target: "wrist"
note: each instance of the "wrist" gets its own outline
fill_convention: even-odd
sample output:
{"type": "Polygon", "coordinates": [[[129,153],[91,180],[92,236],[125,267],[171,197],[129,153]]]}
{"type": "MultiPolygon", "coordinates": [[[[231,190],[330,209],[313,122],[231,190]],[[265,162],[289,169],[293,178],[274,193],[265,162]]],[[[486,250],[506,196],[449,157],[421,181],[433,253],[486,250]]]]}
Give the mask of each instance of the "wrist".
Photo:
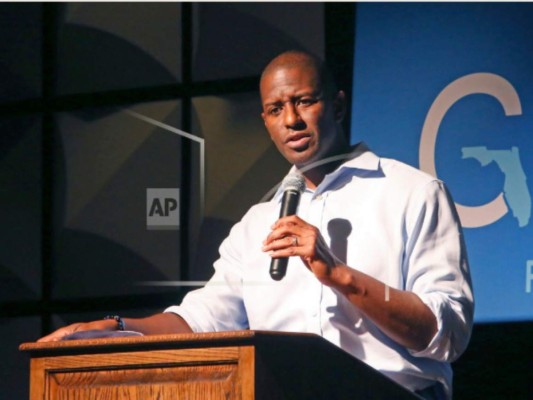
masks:
{"type": "Polygon", "coordinates": [[[116,315],[109,315],[105,317],[104,316],[104,320],[111,320],[115,321],[115,330],[122,331],[126,330],[125,329],[125,324],[123,320],[120,316],[116,315]]]}
{"type": "Polygon", "coordinates": [[[360,283],[357,277],[356,271],[349,267],[344,264],[340,264],[335,266],[331,271],[331,279],[334,287],[346,296],[350,297],[356,295],[356,296],[364,294],[364,288],[360,287],[360,283]]]}

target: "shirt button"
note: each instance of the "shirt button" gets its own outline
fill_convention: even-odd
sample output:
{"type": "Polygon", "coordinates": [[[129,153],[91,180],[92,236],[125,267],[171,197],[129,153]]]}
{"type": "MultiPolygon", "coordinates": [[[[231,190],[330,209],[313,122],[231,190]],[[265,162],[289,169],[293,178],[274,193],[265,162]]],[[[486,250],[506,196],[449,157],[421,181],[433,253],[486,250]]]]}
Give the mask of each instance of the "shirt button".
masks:
{"type": "Polygon", "coordinates": [[[317,195],[315,199],[318,200],[322,200],[322,195],[317,195]]]}

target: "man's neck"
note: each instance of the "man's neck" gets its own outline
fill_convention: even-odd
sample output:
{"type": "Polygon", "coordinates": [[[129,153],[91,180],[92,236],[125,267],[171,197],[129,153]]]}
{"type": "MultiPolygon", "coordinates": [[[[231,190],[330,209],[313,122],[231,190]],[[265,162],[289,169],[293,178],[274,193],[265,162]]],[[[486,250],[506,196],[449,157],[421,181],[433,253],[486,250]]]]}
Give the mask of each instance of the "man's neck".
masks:
{"type": "MultiPolygon", "coordinates": [[[[326,175],[332,172],[340,166],[345,160],[343,158],[339,159],[335,159],[323,164],[318,165],[311,169],[306,170],[302,173],[305,179],[306,185],[308,188],[314,190],[323,180],[326,175]]],[[[334,156],[346,154],[350,153],[353,149],[347,144],[342,144],[336,151],[332,152],[327,156],[323,158],[324,160],[328,158],[335,158],[334,156]]]]}

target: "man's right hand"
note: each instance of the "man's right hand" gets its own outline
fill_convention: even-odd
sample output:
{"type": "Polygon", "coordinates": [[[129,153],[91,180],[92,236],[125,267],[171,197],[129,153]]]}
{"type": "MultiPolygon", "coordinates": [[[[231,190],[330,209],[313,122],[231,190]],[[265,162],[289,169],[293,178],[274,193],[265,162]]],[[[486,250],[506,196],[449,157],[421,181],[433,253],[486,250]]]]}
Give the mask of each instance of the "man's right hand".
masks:
{"type": "MultiPolygon", "coordinates": [[[[145,335],[164,334],[189,333],[193,332],[189,325],[183,318],[176,314],[170,312],[156,314],[143,318],[122,318],[127,330],[139,332],[145,335]]],[[[38,340],[38,342],[60,341],[66,336],[79,331],[97,330],[106,331],[115,331],[118,327],[117,321],[113,319],[104,319],[91,322],[83,323],[75,323],[61,328],[38,340]]]]}
{"type": "Polygon", "coordinates": [[[112,319],[107,320],[101,320],[84,323],[82,322],[72,324],[58,329],[50,334],[39,339],[38,342],[43,342],[60,341],[66,336],[79,331],[96,330],[109,331],[113,331],[117,329],[117,322],[112,319]]]}

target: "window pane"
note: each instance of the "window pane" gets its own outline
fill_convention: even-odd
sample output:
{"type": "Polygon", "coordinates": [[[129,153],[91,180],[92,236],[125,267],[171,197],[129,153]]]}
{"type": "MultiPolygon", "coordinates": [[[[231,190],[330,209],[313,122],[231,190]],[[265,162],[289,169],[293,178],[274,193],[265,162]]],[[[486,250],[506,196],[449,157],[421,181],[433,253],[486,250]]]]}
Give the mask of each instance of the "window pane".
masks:
{"type": "Polygon", "coordinates": [[[55,237],[55,262],[54,297],[99,296],[154,292],[154,288],[138,285],[143,281],[178,279],[180,274],[180,230],[173,229],[159,230],[149,226],[147,216],[147,188],[181,188],[182,137],[172,131],[156,126],[155,122],[166,124],[171,128],[180,126],[180,110],[178,101],[170,101],[137,105],[127,110],[96,109],[77,113],[62,113],[57,116],[59,135],[57,139],[55,182],[56,199],[55,214],[58,224],[55,237]],[[145,116],[154,120],[147,122],[145,116]]]}
{"type": "Polygon", "coordinates": [[[0,301],[26,300],[39,298],[41,293],[41,229],[42,197],[41,118],[37,116],[23,116],[19,117],[0,118],[0,222],[0,243],[0,301]]]}
{"type": "Polygon", "coordinates": [[[6,101],[37,97],[41,95],[42,35],[41,11],[42,7],[40,4],[0,3],[0,48],[0,74],[1,78],[0,89],[0,101],[6,101]]]}
{"type": "Polygon", "coordinates": [[[181,79],[181,5],[177,3],[72,3],[65,5],[64,22],[60,29],[58,62],[59,66],[58,89],[59,94],[132,88],[175,83],[181,79]]]}
{"type": "Polygon", "coordinates": [[[283,51],[298,48],[302,48],[324,57],[325,47],[324,34],[324,5],[319,3],[245,3],[197,3],[194,8],[195,29],[193,34],[194,42],[193,79],[198,81],[244,77],[258,75],[266,63],[276,55],[283,51]]]}

